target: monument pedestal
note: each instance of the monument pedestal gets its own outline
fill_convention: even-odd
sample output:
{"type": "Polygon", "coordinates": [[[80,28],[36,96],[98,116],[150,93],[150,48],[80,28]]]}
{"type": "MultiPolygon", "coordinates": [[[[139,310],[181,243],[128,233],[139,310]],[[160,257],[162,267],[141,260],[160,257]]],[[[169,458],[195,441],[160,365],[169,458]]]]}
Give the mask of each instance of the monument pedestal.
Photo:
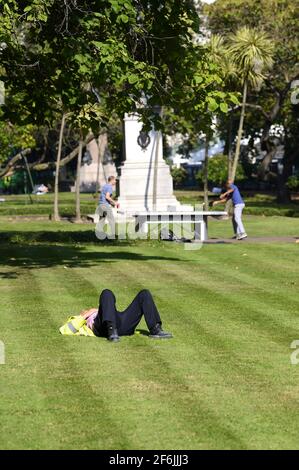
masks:
{"type": "Polygon", "coordinates": [[[147,147],[143,148],[139,145],[138,140],[142,127],[142,122],[139,121],[140,118],[138,114],[125,115],[125,146],[126,160],[120,170],[121,174],[119,182],[119,197],[120,209],[129,214],[138,211],[161,211],[192,210],[192,206],[182,206],[173,194],[173,183],[169,167],[165,162],[163,158],[163,150],[162,133],[154,130],[149,131],[150,140],[147,147]]]}

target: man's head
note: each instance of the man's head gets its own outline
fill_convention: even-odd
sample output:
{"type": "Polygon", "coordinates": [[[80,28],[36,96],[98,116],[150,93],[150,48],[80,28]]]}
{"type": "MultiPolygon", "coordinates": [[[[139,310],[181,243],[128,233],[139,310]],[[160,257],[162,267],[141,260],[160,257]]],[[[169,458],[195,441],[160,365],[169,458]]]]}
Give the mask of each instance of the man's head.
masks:
{"type": "Polygon", "coordinates": [[[233,180],[232,179],[228,179],[226,183],[226,188],[229,189],[233,183],[233,180]]]}
{"type": "Polygon", "coordinates": [[[112,185],[113,187],[116,183],[116,179],[115,176],[109,176],[108,179],[108,183],[112,185]]]}

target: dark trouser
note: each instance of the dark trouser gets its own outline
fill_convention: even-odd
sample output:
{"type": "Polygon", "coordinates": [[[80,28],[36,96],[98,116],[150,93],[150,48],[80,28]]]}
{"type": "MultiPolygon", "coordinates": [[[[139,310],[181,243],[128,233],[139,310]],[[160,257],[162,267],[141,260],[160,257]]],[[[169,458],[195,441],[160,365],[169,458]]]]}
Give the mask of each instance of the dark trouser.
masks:
{"type": "Polygon", "coordinates": [[[116,327],[120,336],[132,335],[133,334],[143,315],[145,319],[148,329],[151,330],[157,323],[161,323],[160,316],[151,294],[149,290],[144,290],[140,291],[130,305],[122,312],[118,312],[116,308],[116,300],[115,296],[111,290],[106,289],[102,291],[100,297],[99,310],[94,322],[93,329],[94,333],[98,336],[107,336],[107,322],[112,323],[114,327],[116,327]]]}
{"type": "Polygon", "coordinates": [[[235,215],[233,213],[232,218],[233,230],[235,235],[237,235],[237,231],[238,227],[237,223],[235,219],[235,215]]]}

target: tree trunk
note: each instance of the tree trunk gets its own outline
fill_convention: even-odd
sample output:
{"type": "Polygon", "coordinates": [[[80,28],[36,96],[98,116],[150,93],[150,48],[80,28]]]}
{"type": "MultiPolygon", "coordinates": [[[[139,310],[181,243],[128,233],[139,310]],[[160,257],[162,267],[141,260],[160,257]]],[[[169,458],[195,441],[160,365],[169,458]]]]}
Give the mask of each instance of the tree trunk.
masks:
{"type": "Polygon", "coordinates": [[[299,159],[299,151],[297,148],[289,149],[287,144],[285,147],[285,155],[283,161],[284,166],[282,174],[278,174],[277,189],[277,202],[286,204],[291,202],[291,192],[286,185],[288,179],[292,174],[293,166],[296,160],[299,159]]]}
{"type": "Polygon", "coordinates": [[[59,181],[60,165],[62,149],[63,136],[64,132],[66,116],[65,112],[62,117],[60,132],[58,151],[57,155],[56,166],[55,180],[54,189],[54,221],[59,221],[60,219],[58,203],[59,193],[59,181]]]}
{"type": "Polygon", "coordinates": [[[98,195],[100,186],[99,178],[100,172],[101,159],[100,156],[100,146],[99,141],[97,138],[98,154],[97,171],[96,177],[96,181],[95,194],[98,195]]]}
{"type": "Polygon", "coordinates": [[[153,211],[157,211],[157,193],[158,173],[158,163],[160,144],[160,140],[162,140],[162,137],[160,131],[156,131],[156,146],[154,160],[154,166],[153,185],[153,211]]]}
{"type": "Polygon", "coordinates": [[[100,167],[102,166],[104,178],[107,183],[107,176],[105,173],[103,162],[104,157],[107,146],[108,139],[108,135],[106,131],[105,133],[101,134],[97,140],[98,152],[98,161],[97,170],[96,189],[96,193],[98,193],[99,187],[100,186],[99,181],[100,167]]]}
{"type": "Polygon", "coordinates": [[[32,149],[28,148],[26,149],[21,151],[10,160],[3,169],[0,170],[0,178],[7,176],[11,176],[14,172],[14,167],[16,163],[24,158],[24,156],[29,155],[32,151],[32,149]]]}
{"type": "Polygon", "coordinates": [[[81,183],[80,178],[80,174],[82,159],[83,142],[82,135],[80,136],[79,149],[77,163],[76,184],[75,183],[76,191],[76,215],[75,222],[77,223],[81,223],[82,221],[81,217],[80,202],[80,185],[81,183]]]}
{"type": "MultiPolygon", "coordinates": [[[[15,171],[20,170],[24,170],[26,167],[22,164],[18,164],[19,161],[22,160],[23,156],[32,153],[32,149],[25,149],[12,158],[9,163],[7,163],[6,167],[0,170],[0,178],[13,175],[15,171]]],[[[39,171],[44,171],[49,169],[56,168],[56,161],[52,162],[52,161],[43,163],[46,155],[42,155],[42,157],[37,161],[33,163],[29,163],[29,169],[39,171]]],[[[60,168],[66,165],[71,161],[78,155],[79,147],[77,147],[68,154],[67,156],[60,160],[60,168]]],[[[94,138],[93,134],[89,134],[84,142],[84,146],[90,143],[94,138]]]]}
{"type": "Polygon", "coordinates": [[[223,153],[225,154],[223,155],[227,155],[227,167],[228,177],[230,180],[232,168],[232,156],[233,126],[233,112],[231,112],[229,116],[229,119],[227,124],[226,135],[226,139],[223,153]]]}
{"type": "Polygon", "coordinates": [[[231,180],[232,178],[232,160],[231,155],[228,155],[227,167],[228,169],[228,179],[231,180]]]}
{"type": "Polygon", "coordinates": [[[208,210],[209,209],[208,190],[208,171],[209,151],[209,137],[210,136],[206,135],[205,144],[205,150],[204,169],[204,210],[208,210]]]}
{"type": "Polygon", "coordinates": [[[234,182],[235,178],[240,155],[241,141],[243,132],[245,116],[246,108],[246,102],[247,98],[248,86],[247,80],[245,80],[243,92],[243,99],[242,104],[241,115],[240,119],[239,126],[237,141],[236,150],[233,163],[231,175],[231,178],[234,182]]]}
{"type": "Polygon", "coordinates": [[[286,184],[287,179],[285,179],[283,175],[278,175],[277,182],[277,202],[281,204],[287,204],[291,202],[291,196],[290,191],[286,184]]]}
{"type": "Polygon", "coordinates": [[[258,171],[258,178],[261,180],[265,180],[269,170],[269,167],[277,151],[277,147],[274,147],[270,150],[269,150],[263,159],[259,166],[258,171]]]}
{"type": "MultiPolygon", "coordinates": [[[[23,157],[25,162],[26,168],[30,182],[32,190],[33,193],[34,190],[34,184],[31,173],[28,162],[27,158],[24,154],[23,157]]],[[[32,200],[31,202],[33,202],[32,200]]]]}

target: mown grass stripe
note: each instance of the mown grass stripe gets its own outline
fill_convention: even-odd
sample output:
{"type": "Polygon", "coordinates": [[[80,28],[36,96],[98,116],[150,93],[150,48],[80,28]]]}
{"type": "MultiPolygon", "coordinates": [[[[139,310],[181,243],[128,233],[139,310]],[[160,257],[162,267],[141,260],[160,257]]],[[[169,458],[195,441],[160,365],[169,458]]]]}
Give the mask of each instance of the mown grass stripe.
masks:
{"type": "MultiPolygon", "coordinates": [[[[183,379],[174,371],[169,367],[169,363],[164,360],[154,344],[146,339],[147,342],[140,351],[143,357],[139,357],[140,366],[137,372],[136,380],[143,382],[150,382],[164,392],[160,398],[170,417],[173,416],[174,423],[173,424],[180,427],[184,433],[188,430],[194,434],[194,425],[198,420],[198,416],[194,416],[194,408],[199,406],[198,398],[191,392],[183,379]],[[180,397],[169,403],[168,393],[165,393],[165,389],[170,392],[171,387],[184,389],[184,399],[182,403],[180,397]],[[149,378],[151,371],[156,375],[156,370],[158,366],[163,372],[162,378],[166,374],[167,379],[166,383],[160,377],[158,381],[149,378]],[[185,399],[187,393],[190,397],[190,407],[186,408],[185,399]],[[155,357],[158,353],[158,357],[155,361],[155,357]],[[171,379],[171,384],[168,383],[171,379]]],[[[211,420],[214,422],[217,418],[212,419],[213,412],[206,407],[202,413],[201,419],[203,422],[200,431],[196,432],[197,439],[206,433],[210,434],[211,430],[209,423],[211,420]]],[[[216,428],[217,428],[222,436],[226,435],[230,446],[234,444],[245,447],[230,430],[222,426],[218,421],[216,428]]],[[[126,354],[123,361],[122,367],[126,367],[128,357],[131,353],[131,361],[136,360],[135,344],[130,347],[127,347],[126,354]]],[[[127,281],[127,274],[122,274],[123,279],[127,281]]],[[[92,276],[93,280],[97,276],[92,276]]],[[[134,381],[134,376],[130,379],[134,381]]],[[[142,267],[138,266],[141,271],[142,267]]],[[[83,274],[86,275],[86,270],[83,274]]]]}
{"type": "MultiPolygon", "coordinates": [[[[24,409],[21,404],[19,412],[31,414],[39,424],[39,439],[34,446],[29,445],[31,426],[30,421],[24,418],[22,429],[19,428],[19,436],[15,435],[13,444],[14,448],[18,447],[18,437],[28,443],[25,447],[45,448],[65,446],[75,448],[80,445],[80,440],[73,434],[73,418],[76,413],[78,418],[82,417],[81,438],[86,445],[93,445],[97,439],[99,447],[105,448],[105,439],[101,439],[101,435],[107,437],[107,429],[117,429],[117,425],[112,421],[100,395],[94,396],[93,384],[89,380],[89,375],[82,358],[78,357],[78,352],[72,343],[59,335],[56,323],[52,321],[51,314],[47,307],[47,297],[51,296],[47,284],[41,286],[40,277],[32,271],[28,271],[25,284],[23,278],[23,288],[25,292],[30,285],[34,285],[34,309],[37,314],[34,326],[28,325],[20,329],[21,342],[30,340],[30,348],[34,348],[35,365],[27,355],[28,362],[26,369],[35,368],[35,381],[33,389],[27,377],[23,382],[29,393],[33,390],[34,395],[24,409]],[[105,424],[103,433],[97,432],[89,437],[92,428],[98,417],[105,424]],[[50,423],[51,434],[47,428],[50,423]],[[45,344],[48,352],[44,353],[45,344]],[[100,417],[97,410],[102,410],[100,417]],[[37,413],[41,415],[42,419],[37,417],[37,413]]],[[[118,428],[114,443],[125,449],[129,444],[118,428]]],[[[79,345],[81,338],[76,338],[79,345]]],[[[23,325],[27,319],[22,318],[23,325]]],[[[24,292],[20,289],[19,296],[24,292]]],[[[96,432],[99,427],[96,423],[96,432]]],[[[81,340],[81,353],[83,344],[81,340]]]]}
{"type": "MultiPolygon", "coordinates": [[[[261,389],[264,388],[265,392],[265,399],[269,386],[269,382],[267,379],[263,379],[263,375],[249,373],[246,363],[246,373],[244,370],[244,364],[240,364],[240,358],[231,353],[231,348],[225,343],[226,349],[229,354],[230,363],[234,369],[237,363],[237,369],[235,375],[237,379],[244,377],[244,373],[246,378],[243,380],[242,387],[239,387],[237,383],[234,383],[234,378],[231,379],[231,386],[234,384],[235,388],[232,392],[233,397],[235,397],[236,402],[241,402],[238,411],[234,410],[236,414],[242,413],[242,410],[246,404],[248,405],[248,393],[253,383],[256,387],[257,383],[261,389]],[[243,395],[243,400],[239,397],[243,395]]],[[[221,343],[221,337],[214,337],[212,341],[208,342],[206,351],[201,351],[205,361],[211,356],[211,361],[212,365],[219,382],[219,372],[223,377],[223,384],[227,379],[227,372],[226,365],[221,372],[218,367],[215,367],[215,363],[220,355],[215,352],[215,344],[220,349],[223,355],[223,340],[221,343]]],[[[203,331],[199,337],[208,338],[210,337],[209,332],[203,331]]],[[[189,332],[193,326],[192,321],[188,323],[189,332]]],[[[188,330],[185,334],[184,330],[181,335],[188,334],[188,330]]],[[[227,343],[230,343],[230,338],[227,338],[227,343]]],[[[254,403],[255,396],[251,402],[254,403]]],[[[171,360],[170,365],[174,363],[171,360]]],[[[188,346],[184,345],[184,349],[188,346]]]]}
{"type": "MultiPolygon", "coordinates": [[[[178,449],[183,441],[185,448],[298,448],[297,436],[298,394],[298,370],[290,365],[288,344],[285,350],[286,335],[295,333],[297,326],[295,312],[297,304],[293,287],[288,287],[279,300],[276,292],[271,293],[271,279],[276,282],[279,276],[278,262],[273,271],[263,274],[264,264],[260,262],[256,270],[253,260],[242,263],[241,280],[235,271],[225,276],[228,262],[237,263],[242,249],[235,247],[208,247],[196,255],[184,252],[179,245],[150,244],[131,247],[56,247],[18,247],[19,261],[10,261],[11,252],[4,253],[3,272],[18,270],[16,279],[3,278],[2,319],[8,342],[11,367],[0,370],[7,379],[6,389],[16,386],[2,404],[4,420],[1,442],[13,444],[14,437],[25,446],[41,441],[53,446],[58,442],[60,448],[70,448],[77,444],[74,427],[81,437],[78,448],[167,448],[178,449]],[[123,308],[140,288],[149,288],[153,291],[165,323],[176,334],[173,341],[157,343],[139,335],[124,339],[117,345],[112,345],[103,339],[60,337],[56,329],[70,312],[97,299],[102,286],[113,288],[119,296],[119,308],[123,308]],[[88,401],[82,405],[88,419],[81,421],[65,401],[71,389],[76,407],[82,394],[94,397],[95,403],[88,401]],[[24,437],[15,432],[18,423],[27,423],[28,435],[24,437]],[[19,319],[13,332],[9,321],[13,318],[19,319]],[[233,285],[239,285],[238,295],[230,293],[233,285]],[[39,427],[42,419],[47,425],[47,430],[39,427]],[[34,293],[34,282],[37,278],[38,288],[34,293]],[[39,336],[36,326],[40,328],[44,335],[39,336]],[[292,299],[287,307],[288,292],[292,299]],[[46,376],[51,364],[51,376],[46,376]],[[66,362],[58,356],[61,351],[66,362]],[[267,305],[274,309],[267,312],[267,305]],[[216,280],[217,289],[212,288],[216,280]]],[[[288,281],[287,266],[294,267],[294,247],[286,258],[284,270],[288,281]]],[[[274,246],[273,259],[279,251],[274,246]]]]}

